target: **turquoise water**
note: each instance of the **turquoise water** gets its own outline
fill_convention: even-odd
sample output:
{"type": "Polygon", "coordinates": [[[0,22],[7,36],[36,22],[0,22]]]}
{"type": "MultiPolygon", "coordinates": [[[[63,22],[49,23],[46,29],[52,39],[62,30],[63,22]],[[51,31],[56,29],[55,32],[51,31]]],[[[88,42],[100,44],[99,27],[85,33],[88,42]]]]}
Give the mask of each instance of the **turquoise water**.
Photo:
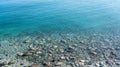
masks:
{"type": "Polygon", "coordinates": [[[13,35],[18,34],[25,31],[28,32],[36,31],[47,32],[73,32],[81,32],[81,31],[94,29],[96,31],[118,31],[120,27],[120,8],[119,6],[120,2],[119,0],[113,1],[115,0],[99,0],[101,1],[95,0],[76,0],[78,1],[72,0],[28,0],[30,1],[22,0],[1,0],[0,3],[0,35],[13,35]]]}

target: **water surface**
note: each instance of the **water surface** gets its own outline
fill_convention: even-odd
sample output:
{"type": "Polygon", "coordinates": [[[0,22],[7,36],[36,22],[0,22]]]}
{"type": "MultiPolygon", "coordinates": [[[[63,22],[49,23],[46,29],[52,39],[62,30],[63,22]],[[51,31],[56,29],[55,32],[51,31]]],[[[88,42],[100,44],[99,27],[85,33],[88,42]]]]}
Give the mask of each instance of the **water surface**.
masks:
{"type": "Polygon", "coordinates": [[[5,34],[9,35],[13,35],[18,34],[24,31],[29,32],[33,31],[50,32],[54,32],[58,31],[65,32],[80,32],[82,31],[94,29],[96,31],[103,31],[101,32],[107,31],[111,31],[113,30],[115,32],[119,30],[120,22],[120,8],[119,6],[120,2],[119,0],[113,1],[115,0],[99,0],[101,1],[95,0],[76,0],[78,1],[72,0],[28,0],[30,1],[22,0],[1,0],[0,3],[0,35],[5,35],[5,34]]]}

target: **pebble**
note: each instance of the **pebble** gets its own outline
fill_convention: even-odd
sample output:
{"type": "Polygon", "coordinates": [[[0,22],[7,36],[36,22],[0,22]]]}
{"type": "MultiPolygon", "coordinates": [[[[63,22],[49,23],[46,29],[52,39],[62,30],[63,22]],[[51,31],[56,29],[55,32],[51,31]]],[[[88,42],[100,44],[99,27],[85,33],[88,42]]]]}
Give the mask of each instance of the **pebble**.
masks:
{"type": "Polygon", "coordinates": [[[31,67],[40,67],[40,65],[38,64],[32,64],[31,67]]]}
{"type": "Polygon", "coordinates": [[[86,64],[82,62],[79,62],[79,66],[82,67],[86,64]]]}
{"type": "Polygon", "coordinates": [[[52,62],[47,61],[43,63],[45,65],[49,67],[53,67],[51,63],[52,62]]]}
{"type": "Polygon", "coordinates": [[[120,60],[115,60],[115,64],[117,65],[120,65],[120,60]]]}
{"type": "Polygon", "coordinates": [[[60,42],[65,44],[67,42],[64,40],[60,40],[60,42]]]}
{"type": "Polygon", "coordinates": [[[18,52],[17,55],[19,56],[23,56],[24,53],[18,52]]]}
{"type": "Polygon", "coordinates": [[[58,66],[62,65],[62,62],[58,62],[54,65],[58,66]]]}
{"type": "Polygon", "coordinates": [[[64,50],[63,49],[59,49],[60,52],[63,53],[64,53],[64,50]]]}
{"type": "Polygon", "coordinates": [[[61,56],[61,59],[63,60],[67,59],[63,56],[61,56]]]}
{"type": "Polygon", "coordinates": [[[55,48],[59,47],[55,45],[54,48],[55,48]]]}
{"type": "Polygon", "coordinates": [[[26,52],[21,56],[32,56],[32,53],[28,52],[26,52]]]}
{"type": "Polygon", "coordinates": [[[80,62],[85,63],[86,60],[80,60],[80,62]]]}
{"type": "Polygon", "coordinates": [[[95,64],[96,67],[100,67],[100,64],[98,63],[95,64]]]}
{"type": "Polygon", "coordinates": [[[66,67],[73,67],[70,65],[66,65],[66,67]]]}
{"type": "Polygon", "coordinates": [[[36,54],[42,54],[42,52],[41,51],[37,51],[36,54]]]}
{"type": "Polygon", "coordinates": [[[10,61],[8,64],[8,65],[15,64],[15,62],[14,61],[10,61]]]}
{"type": "Polygon", "coordinates": [[[0,60],[0,65],[3,66],[8,64],[8,62],[4,60],[5,61],[0,60]]]}

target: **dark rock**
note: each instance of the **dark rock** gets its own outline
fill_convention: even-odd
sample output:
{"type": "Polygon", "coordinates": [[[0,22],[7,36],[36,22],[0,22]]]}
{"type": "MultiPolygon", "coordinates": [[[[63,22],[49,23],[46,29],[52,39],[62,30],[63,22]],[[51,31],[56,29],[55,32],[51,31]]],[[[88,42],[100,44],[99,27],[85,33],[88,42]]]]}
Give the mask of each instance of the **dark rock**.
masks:
{"type": "Polygon", "coordinates": [[[64,40],[60,40],[61,43],[65,44],[67,42],[64,40]]]}
{"type": "Polygon", "coordinates": [[[8,64],[8,65],[15,64],[15,62],[14,61],[10,61],[8,64]]]}
{"type": "Polygon", "coordinates": [[[25,54],[24,52],[22,56],[32,56],[32,53],[28,52],[25,52],[25,54]]]}
{"type": "Polygon", "coordinates": [[[75,50],[73,48],[69,47],[64,50],[69,53],[73,53],[75,50]]]}

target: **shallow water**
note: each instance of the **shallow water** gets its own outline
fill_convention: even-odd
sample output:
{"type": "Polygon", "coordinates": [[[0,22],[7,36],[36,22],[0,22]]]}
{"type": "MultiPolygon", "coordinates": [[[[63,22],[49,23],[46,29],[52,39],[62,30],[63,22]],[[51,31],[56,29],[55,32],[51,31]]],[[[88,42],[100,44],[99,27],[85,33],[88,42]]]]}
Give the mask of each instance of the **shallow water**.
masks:
{"type": "Polygon", "coordinates": [[[120,2],[119,0],[113,1],[115,0],[100,0],[102,1],[94,0],[76,0],[78,1],[70,0],[28,0],[30,1],[23,0],[17,1],[19,0],[1,0],[0,3],[0,35],[13,35],[18,34],[22,32],[30,32],[34,31],[47,32],[79,32],[93,29],[95,31],[99,31],[103,32],[107,31],[109,32],[113,31],[115,32],[119,31],[119,30],[120,22],[119,24],[120,18],[120,8],[119,6],[120,2]]]}
{"type": "Polygon", "coordinates": [[[60,67],[89,67],[120,67],[120,33],[120,21],[120,6],[119,8],[120,1],[118,0],[99,0],[101,1],[95,0],[63,0],[10,0],[0,0],[0,67],[3,66],[8,67],[29,67],[27,66],[33,67],[32,64],[35,65],[32,63],[38,64],[42,67],[54,67],[58,67],[56,62],[60,62],[60,67]],[[23,65],[21,66],[18,65],[23,65]]]}

